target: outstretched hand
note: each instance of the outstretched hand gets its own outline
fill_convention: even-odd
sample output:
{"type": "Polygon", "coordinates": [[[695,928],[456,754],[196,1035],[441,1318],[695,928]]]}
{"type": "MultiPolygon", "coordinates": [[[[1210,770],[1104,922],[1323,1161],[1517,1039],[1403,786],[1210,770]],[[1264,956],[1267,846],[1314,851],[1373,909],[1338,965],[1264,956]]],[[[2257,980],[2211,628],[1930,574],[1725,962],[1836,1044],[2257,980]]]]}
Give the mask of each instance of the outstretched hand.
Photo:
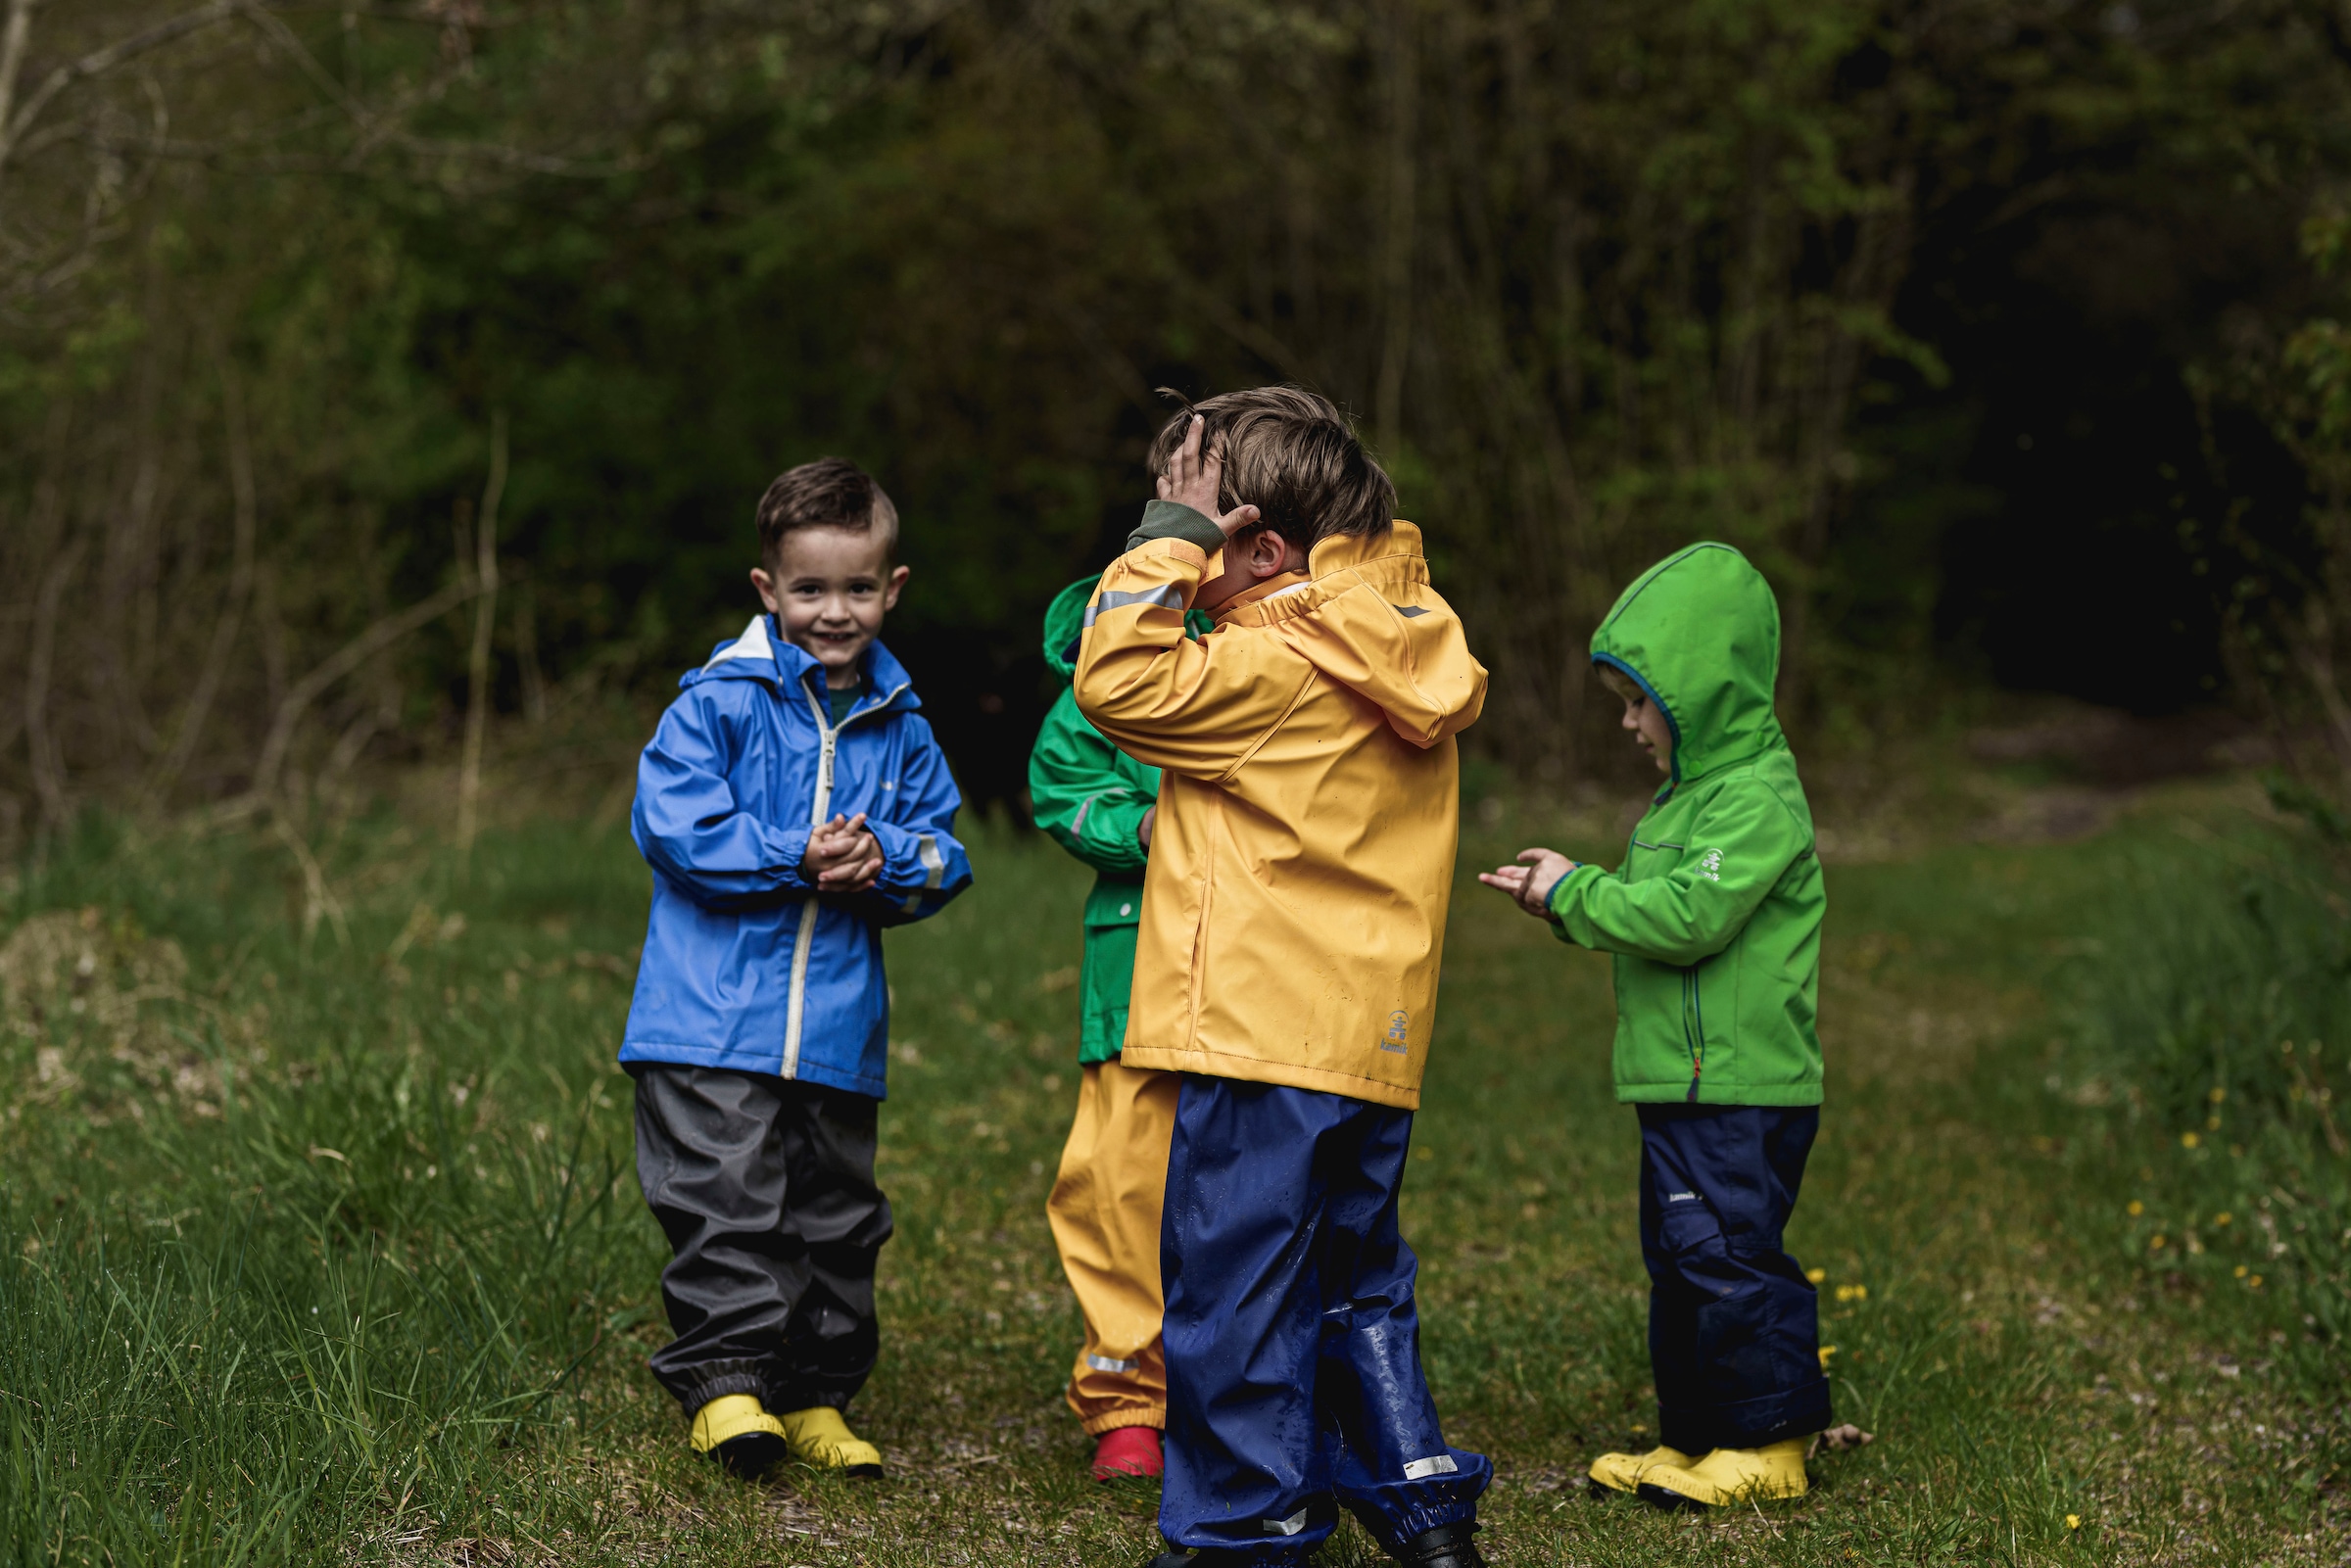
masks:
{"type": "Polygon", "coordinates": [[[802,875],[825,893],[855,893],[873,886],[883,867],[883,855],[875,835],[865,827],[866,815],[861,813],[852,818],[839,815],[811,831],[802,863],[802,875]]]}
{"type": "Polygon", "coordinates": [[[1259,507],[1244,503],[1222,515],[1218,510],[1222,481],[1223,453],[1222,447],[1203,452],[1205,420],[1195,413],[1181,446],[1171,460],[1169,471],[1157,480],[1158,499],[1184,504],[1210,518],[1227,539],[1259,520],[1259,507]]]}
{"type": "Polygon", "coordinates": [[[1580,864],[1549,848],[1527,848],[1516,857],[1519,864],[1499,867],[1492,873],[1479,873],[1479,881],[1508,893],[1528,915],[1548,921],[1553,919],[1549,901],[1559,880],[1580,864]]]}

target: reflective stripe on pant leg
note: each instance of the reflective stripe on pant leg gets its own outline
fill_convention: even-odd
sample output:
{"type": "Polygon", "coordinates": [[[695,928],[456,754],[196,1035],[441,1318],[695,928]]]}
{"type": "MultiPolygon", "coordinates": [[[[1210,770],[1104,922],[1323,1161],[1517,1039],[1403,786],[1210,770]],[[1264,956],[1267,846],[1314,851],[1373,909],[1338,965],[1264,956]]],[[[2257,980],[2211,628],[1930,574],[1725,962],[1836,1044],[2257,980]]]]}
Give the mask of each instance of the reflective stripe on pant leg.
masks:
{"type": "Polygon", "coordinates": [[[1315,1397],[1322,1295],[1312,1241],[1323,1209],[1323,1176],[1317,1150],[1359,1103],[1330,1094],[1188,1074],[1182,1078],[1169,1161],[1162,1248],[1170,1419],[1159,1529],[1178,1546],[1239,1548],[1271,1561],[1301,1557],[1327,1537],[1337,1517],[1316,1433],[1315,1397]]]}
{"type": "Polygon", "coordinates": [[[1430,1529],[1474,1518],[1476,1500],[1491,1482],[1491,1465],[1483,1455],[1448,1445],[1423,1374],[1418,1344],[1415,1257],[1399,1230],[1398,1206],[1409,1151],[1413,1113],[1359,1103],[1342,1134],[1325,1139],[1321,1150],[1328,1195],[1319,1248],[1322,1257],[1321,1337],[1317,1386],[1319,1427],[1329,1444],[1327,1464],[1338,1499],[1390,1550],[1430,1529]]]}
{"type": "Polygon", "coordinates": [[[1165,1366],[1160,1347],[1160,1213],[1178,1081],[1175,1074],[1128,1068],[1115,1060],[1082,1068],[1080,1102],[1048,1205],[1048,1216],[1066,1273],[1081,1308],[1086,1336],[1073,1370],[1067,1401],[1090,1434],[1134,1425],[1164,1426],[1166,1403],[1165,1366]]]}

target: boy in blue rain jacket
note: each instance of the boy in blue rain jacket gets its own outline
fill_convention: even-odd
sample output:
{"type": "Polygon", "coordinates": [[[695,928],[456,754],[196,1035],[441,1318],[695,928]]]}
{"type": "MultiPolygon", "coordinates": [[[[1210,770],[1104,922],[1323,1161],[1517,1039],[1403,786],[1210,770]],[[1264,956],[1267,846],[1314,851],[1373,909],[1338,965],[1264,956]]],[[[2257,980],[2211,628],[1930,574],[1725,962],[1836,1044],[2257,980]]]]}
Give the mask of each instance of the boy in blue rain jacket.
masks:
{"type": "Polygon", "coordinates": [[[632,834],[654,874],[648,927],[621,1060],[634,1078],[640,1183],[676,1255],[661,1279],[673,1339],[649,1363],[691,1419],[692,1448],[748,1475],[788,1457],[863,1476],[880,1474],[880,1451],[849,1432],[842,1411],[870,1374],[878,1350],[873,1273],[892,1216],[874,1175],[878,1105],[885,1092],[888,1010],[880,929],[935,914],[971,881],[968,858],[951,832],[961,800],[905,672],[876,638],[908,574],[894,559],[897,514],[879,487],[852,464],[829,457],[791,470],[771,484],[757,510],[763,563],[750,574],[767,611],[687,676],[641,760],[632,834]]]}

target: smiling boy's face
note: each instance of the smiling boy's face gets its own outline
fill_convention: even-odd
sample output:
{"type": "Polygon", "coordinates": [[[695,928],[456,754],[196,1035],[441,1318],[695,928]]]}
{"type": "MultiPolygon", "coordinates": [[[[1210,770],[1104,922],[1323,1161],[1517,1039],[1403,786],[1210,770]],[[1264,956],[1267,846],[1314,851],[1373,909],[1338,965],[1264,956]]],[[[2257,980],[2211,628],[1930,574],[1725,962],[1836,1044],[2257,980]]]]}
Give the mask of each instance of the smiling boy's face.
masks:
{"type": "Polygon", "coordinates": [[[775,615],[784,637],[815,658],[825,669],[829,688],[845,688],[856,682],[858,661],[879,633],[885,614],[895,606],[909,568],[889,562],[890,536],[880,527],[864,531],[826,527],[795,529],[782,535],[767,565],[751,570],[750,577],[766,608],[775,615]]]}

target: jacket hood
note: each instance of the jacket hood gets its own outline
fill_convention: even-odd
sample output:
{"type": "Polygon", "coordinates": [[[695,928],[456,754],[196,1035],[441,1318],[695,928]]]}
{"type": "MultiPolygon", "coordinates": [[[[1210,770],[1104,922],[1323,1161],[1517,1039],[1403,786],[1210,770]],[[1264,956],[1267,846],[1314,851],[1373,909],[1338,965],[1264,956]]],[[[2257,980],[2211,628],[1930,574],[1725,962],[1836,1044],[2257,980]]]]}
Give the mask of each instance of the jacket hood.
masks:
{"type": "Polygon", "coordinates": [[[1219,615],[1222,624],[1280,626],[1301,653],[1326,677],[1379,705],[1398,735],[1425,748],[1472,724],[1481,712],[1488,673],[1469,651],[1460,618],[1430,585],[1418,529],[1401,519],[1379,536],[1331,536],[1310,552],[1309,580],[1219,615]]]}
{"type": "MultiPolygon", "coordinates": [[[[1100,583],[1099,574],[1075,581],[1063,589],[1049,605],[1044,618],[1042,651],[1045,662],[1065,684],[1074,678],[1080,637],[1083,630],[1087,609],[1100,583]]],[[[1196,609],[1186,612],[1186,637],[1196,640],[1215,625],[1207,613],[1196,609]]]]}
{"type": "Polygon", "coordinates": [[[1058,594],[1048,607],[1044,618],[1042,653],[1046,663],[1063,682],[1070,681],[1074,676],[1079,640],[1083,629],[1085,611],[1099,583],[1098,575],[1071,583],[1058,594]]]}
{"type": "MultiPolygon", "coordinates": [[[[811,654],[778,635],[772,616],[763,613],[752,618],[739,637],[716,644],[706,664],[681,677],[681,689],[709,680],[758,679],[780,686],[803,687],[811,673],[822,679],[823,666],[811,654]]],[[[907,712],[923,706],[912,689],[909,674],[879,640],[870,644],[861,663],[867,689],[857,711],[886,705],[907,712]]]]}
{"type": "Polygon", "coordinates": [[[1772,705],[1780,651],[1780,623],[1776,600],[1765,579],[1737,548],[1718,543],[1698,543],[1653,566],[1626,589],[1592,637],[1593,662],[1614,667],[1639,684],[1666,716],[1675,739],[1668,794],[1673,786],[1786,744],[1772,705]]]}

